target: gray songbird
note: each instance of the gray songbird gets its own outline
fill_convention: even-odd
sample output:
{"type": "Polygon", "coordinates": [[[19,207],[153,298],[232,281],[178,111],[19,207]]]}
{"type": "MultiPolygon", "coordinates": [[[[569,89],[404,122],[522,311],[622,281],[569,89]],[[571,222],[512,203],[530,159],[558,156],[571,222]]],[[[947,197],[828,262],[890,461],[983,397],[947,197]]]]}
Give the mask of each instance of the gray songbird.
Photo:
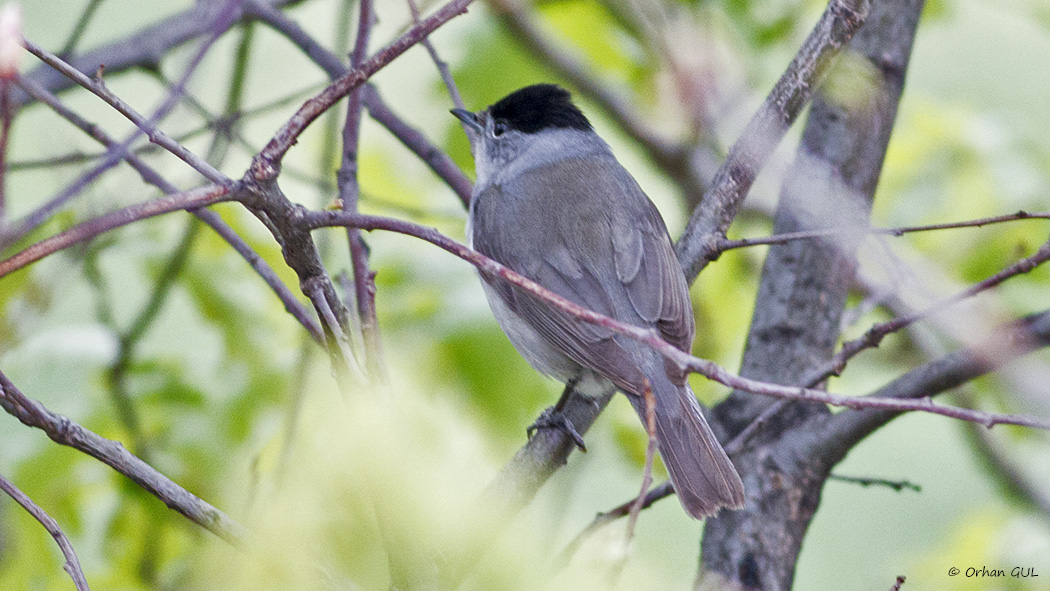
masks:
{"type": "MultiPolygon", "coordinates": [[[[520,89],[482,111],[451,110],[468,128],[478,176],[471,201],[467,234],[473,248],[564,297],[594,311],[639,327],[655,328],[664,339],[683,351],[690,352],[695,328],[687,284],[660,213],[572,101],[569,92],[555,85],[541,84],[520,89]]],[[[626,394],[645,425],[644,387],[647,379],[654,399],[657,446],[681,503],[689,515],[699,518],[716,513],[721,507],[738,508],[744,504],[743,486],[736,470],[711,431],[685,378],[649,347],[599,326],[585,323],[496,278],[483,277],[484,291],[497,321],[515,347],[536,370],[566,383],[568,388],[594,397],[608,392],[609,381],[626,394]]],[[[559,425],[580,440],[563,416],[547,417],[543,426],[559,425]]]]}

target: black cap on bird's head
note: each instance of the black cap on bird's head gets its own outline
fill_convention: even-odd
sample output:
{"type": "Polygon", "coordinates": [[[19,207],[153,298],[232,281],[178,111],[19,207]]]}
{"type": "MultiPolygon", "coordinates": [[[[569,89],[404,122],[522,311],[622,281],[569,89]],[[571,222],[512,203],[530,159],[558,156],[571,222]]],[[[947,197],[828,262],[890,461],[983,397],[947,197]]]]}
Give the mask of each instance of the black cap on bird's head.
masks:
{"type": "Polygon", "coordinates": [[[547,128],[567,128],[588,131],[592,129],[590,122],[577,106],[572,103],[570,92],[554,84],[536,84],[515,91],[489,107],[489,112],[494,120],[504,120],[510,128],[526,133],[535,133],[547,128]]]}
{"type": "MultiPolygon", "coordinates": [[[[536,133],[545,129],[563,128],[589,131],[593,129],[585,115],[571,100],[571,94],[563,88],[554,84],[536,84],[515,91],[490,106],[487,111],[492,120],[511,129],[530,134],[536,133]]],[[[468,125],[479,131],[484,111],[476,114],[460,109],[453,109],[452,113],[468,125]]]]}

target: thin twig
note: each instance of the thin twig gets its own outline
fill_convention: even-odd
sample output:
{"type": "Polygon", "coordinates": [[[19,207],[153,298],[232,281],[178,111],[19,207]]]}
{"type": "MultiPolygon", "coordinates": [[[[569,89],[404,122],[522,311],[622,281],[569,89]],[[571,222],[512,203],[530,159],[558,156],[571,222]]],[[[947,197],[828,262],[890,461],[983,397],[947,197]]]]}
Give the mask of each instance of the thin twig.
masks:
{"type": "Polygon", "coordinates": [[[879,235],[900,236],[909,233],[949,229],[981,227],[988,225],[1021,220],[1036,219],[1050,219],[1050,212],[1029,212],[1021,210],[1016,213],[957,222],[889,228],[833,228],[785,233],[766,237],[723,240],[718,248],[719,252],[760,245],[768,245],[783,244],[797,240],[840,236],[879,235]]]}
{"type": "Polygon", "coordinates": [[[229,186],[209,185],[200,188],[165,196],[149,202],[133,205],[82,223],[51,237],[34,244],[7,259],[0,261],[0,278],[30,264],[75,244],[89,240],[109,231],[141,220],[176,211],[200,208],[233,199],[233,188],[229,186]]]}
{"type": "MultiPolygon", "coordinates": [[[[338,352],[342,359],[346,368],[352,372],[354,378],[358,381],[364,381],[365,374],[361,369],[350,347],[350,339],[342,329],[342,324],[337,319],[332,306],[323,290],[316,286],[305,285],[304,291],[314,304],[326,326],[331,330],[333,340],[338,352]]],[[[341,388],[345,395],[350,391],[349,373],[337,371],[336,376],[340,383],[341,388]]]]}
{"type": "MultiPolygon", "coordinates": [[[[8,244],[13,243],[46,222],[58,209],[81,193],[88,186],[110,169],[126,158],[133,143],[144,133],[151,134],[162,120],[180,103],[185,93],[185,87],[190,77],[197,69],[212,46],[232,23],[234,1],[230,0],[227,4],[227,10],[219,15],[227,20],[216,22],[216,29],[210,37],[206,39],[191,60],[179,82],[171,88],[166,98],[150,117],[136,123],[136,129],[123,141],[110,147],[104,160],[81,175],[56,195],[15,223],[12,229],[4,233],[3,239],[8,244]]],[[[113,96],[103,82],[100,70],[93,83],[99,90],[113,96]]]]}
{"type": "Polygon", "coordinates": [[[56,541],[65,559],[64,568],[72,579],[78,591],[90,591],[89,586],[71,542],[54,519],[49,515],[27,495],[0,474],[0,488],[28,512],[33,518],[39,522],[56,541]]]}
{"type": "MultiPolygon", "coordinates": [[[[427,38],[422,41],[422,45],[426,48],[440,75],[454,105],[458,108],[465,108],[464,102],[452,75],[448,63],[441,59],[432,42],[427,38]]],[[[413,19],[413,23],[418,25],[420,22],[420,14],[418,6],[414,0],[406,0],[410,10],[413,19]]]]}
{"type": "MultiPolygon", "coordinates": [[[[425,135],[396,114],[385,102],[375,87],[366,83],[362,94],[365,107],[369,112],[370,117],[382,125],[421,160],[458,195],[464,207],[468,207],[472,191],[472,183],[446,153],[427,139],[425,135]]],[[[258,18],[297,46],[333,79],[338,79],[347,74],[347,69],[337,56],[322,46],[297,23],[280,11],[253,5],[258,18]]]]}
{"type": "Polygon", "coordinates": [[[862,477],[854,477],[835,474],[829,474],[828,479],[859,485],[864,487],[877,486],[886,487],[891,489],[896,492],[900,492],[904,490],[910,490],[916,492],[922,492],[921,486],[906,480],[900,481],[894,481],[885,479],[862,477]]]}
{"type": "Polygon", "coordinates": [[[151,494],[179,513],[230,543],[235,544],[244,540],[247,531],[223,512],[192,494],[131,453],[118,442],[106,439],[86,429],[65,416],[52,412],[37,401],[28,398],[0,371],[0,407],[26,425],[43,430],[56,443],[72,447],[101,461],[132,480],[151,494]]]}
{"type": "Polygon", "coordinates": [[[844,343],[839,351],[828,361],[811,374],[806,376],[802,383],[812,386],[821,382],[833,375],[840,375],[850,359],[866,349],[877,347],[885,337],[929,316],[940,312],[953,305],[997,286],[1009,279],[1028,272],[1050,260],[1050,240],[1041,246],[1033,255],[1020,260],[997,273],[954,294],[917,311],[874,325],[858,338],[844,343]]]}
{"type": "Polygon", "coordinates": [[[161,130],[150,124],[150,119],[145,117],[109,90],[101,80],[93,79],[85,75],[66,62],[27,39],[25,45],[27,50],[47,64],[97,96],[134,124],[147,135],[150,141],[162,147],[187,164],[214,183],[229,183],[230,179],[198,156],[177,142],[161,130]]]}
{"type": "MultiPolygon", "coordinates": [[[[209,226],[243,258],[273,291],[285,308],[309,333],[316,342],[323,343],[323,338],[320,326],[308,310],[291,291],[267,262],[217,214],[205,209],[188,210],[209,226]]],[[[88,122],[60,102],[58,98],[36,83],[26,78],[21,78],[18,83],[31,97],[47,105],[57,114],[106,147],[112,147],[117,142],[97,125],[88,122]]],[[[125,161],[139,174],[143,181],[154,186],[169,195],[178,193],[177,187],[169,182],[134,153],[130,152],[125,155],[125,161]]]]}
{"type": "MultiPolygon", "coordinates": [[[[629,515],[639,500],[635,497],[607,511],[599,513],[595,516],[594,520],[576,535],[571,542],[566,545],[559,554],[557,565],[562,566],[568,564],[587,538],[607,524],[611,523],[629,515]]],[[[672,483],[668,480],[650,489],[649,489],[638,507],[638,511],[647,509],[657,501],[675,494],[672,483]]]]}
{"type": "Polygon", "coordinates": [[[90,0],[88,4],[80,15],[67,41],[57,55],[65,57],[71,56],[75,51],[82,37],[87,32],[87,27],[103,0],[90,0]]]}
{"type": "MultiPolygon", "coordinates": [[[[163,56],[170,55],[172,49],[211,33],[215,14],[223,9],[221,2],[204,1],[190,3],[190,7],[155,23],[136,30],[131,34],[101,45],[75,56],[62,55],[78,70],[85,72],[93,72],[104,63],[108,72],[123,72],[131,69],[156,70],[163,56]]],[[[25,76],[40,84],[49,91],[58,94],[74,85],[71,80],[46,66],[39,66],[25,76]]],[[[296,3],[302,0],[265,0],[270,6],[283,6],[296,3]]],[[[16,95],[16,102],[19,107],[24,106],[26,97],[16,95]]],[[[241,15],[242,20],[249,15],[241,15]]]]}
{"type": "Polygon", "coordinates": [[[652,470],[657,442],[656,430],[655,401],[649,381],[645,378],[643,386],[643,397],[645,405],[645,424],[647,439],[642,483],[638,494],[630,506],[626,528],[623,553],[614,565],[611,577],[614,587],[619,580],[628,558],[630,545],[633,540],[636,526],[639,516],[647,497],[647,493],[652,482],[652,470]]]}
{"type": "Polygon", "coordinates": [[[377,89],[371,85],[365,85],[364,90],[365,106],[372,118],[384,127],[421,160],[456,193],[465,209],[469,206],[473,188],[471,181],[445,152],[430,142],[422,132],[415,128],[395,113],[383,100],[377,89]]]}
{"type": "MultiPolygon", "coordinates": [[[[170,88],[167,96],[151,116],[140,124],[136,121],[136,129],[122,142],[111,147],[105,159],[97,165],[76,179],[57,195],[27,215],[16,224],[16,229],[4,237],[8,240],[16,240],[43,224],[54,212],[71,199],[82,193],[86,187],[124,159],[133,143],[144,133],[152,138],[152,133],[160,123],[182,100],[186,94],[186,86],[190,78],[200,65],[215,43],[234,23],[239,0],[227,0],[213,22],[211,35],[206,38],[190,60],[178,82],[170,88]]],[[[108,94],[113,96],[103,82],[100,69],[94,81],[95,85],[108,94]]]]}
{"type": "MultiPolygon", "coordinates": [[[[629,500],[607,511],[598,513],[592,522],[579,533],[560,553],[560,564],[567,564],[585,540],[596,531],[605,525],[628,515],[637,501],[629,500]]],[[[767,407],[761,414],[731,440],[723,446],[726,453],[731,457],[743,451],[752,438],[762,430],[771,418],[777,414],[791,402],[788,400],[779,400],[767,407]]],[[[639,510],[647,509],[659,500],[677,494],[669,480],[649,490],[641,504],[639,510]]]]}
{"type": "Polygon", "coordinates": [[[430,16],[411,28],[399,38],[371,56],[359,67],[339,78],[314,97],[308,100],[273,136],[265,148],[252,160],[252,174],[260,180],[275,178],[284,156],[308,125],[348,93],[362,84],[374,74],[453,17],[464,13],[473,0],[451,0],[430,16]]]}

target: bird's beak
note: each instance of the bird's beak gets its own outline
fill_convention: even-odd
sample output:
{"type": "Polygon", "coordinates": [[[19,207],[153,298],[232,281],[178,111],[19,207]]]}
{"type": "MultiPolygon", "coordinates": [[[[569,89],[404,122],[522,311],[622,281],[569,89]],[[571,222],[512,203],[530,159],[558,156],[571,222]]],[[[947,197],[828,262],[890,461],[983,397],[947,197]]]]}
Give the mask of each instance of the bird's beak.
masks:
{"type": "Polygon", "coordinates": [[[470,129],[479,134],[484,131],[484,127],[477,114],[463,109],[456,108],[450,110],[451,114],[452,114],[463,122],[470,129]]]}

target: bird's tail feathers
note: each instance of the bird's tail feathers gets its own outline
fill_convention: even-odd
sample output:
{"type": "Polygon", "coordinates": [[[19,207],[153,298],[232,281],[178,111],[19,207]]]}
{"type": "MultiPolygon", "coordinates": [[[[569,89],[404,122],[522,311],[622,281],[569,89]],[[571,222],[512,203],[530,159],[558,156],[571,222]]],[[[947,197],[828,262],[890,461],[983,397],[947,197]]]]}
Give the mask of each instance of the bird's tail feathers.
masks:
{"type": "MultiPolygon", "coordinates": [[[[740,509],[745,503],[743,485],[737,472],[703,416],[699,405],[688,384],[675,384],[661,371],[654,371],[650,387],[655,403],[655,423],[658,448],[680,502],[692,517],[699,519],[715,514],[723,507],[740,509]]],[[[645,397],[640,394],[627,394],[643,424],[648,425],[645,397]]]]}

